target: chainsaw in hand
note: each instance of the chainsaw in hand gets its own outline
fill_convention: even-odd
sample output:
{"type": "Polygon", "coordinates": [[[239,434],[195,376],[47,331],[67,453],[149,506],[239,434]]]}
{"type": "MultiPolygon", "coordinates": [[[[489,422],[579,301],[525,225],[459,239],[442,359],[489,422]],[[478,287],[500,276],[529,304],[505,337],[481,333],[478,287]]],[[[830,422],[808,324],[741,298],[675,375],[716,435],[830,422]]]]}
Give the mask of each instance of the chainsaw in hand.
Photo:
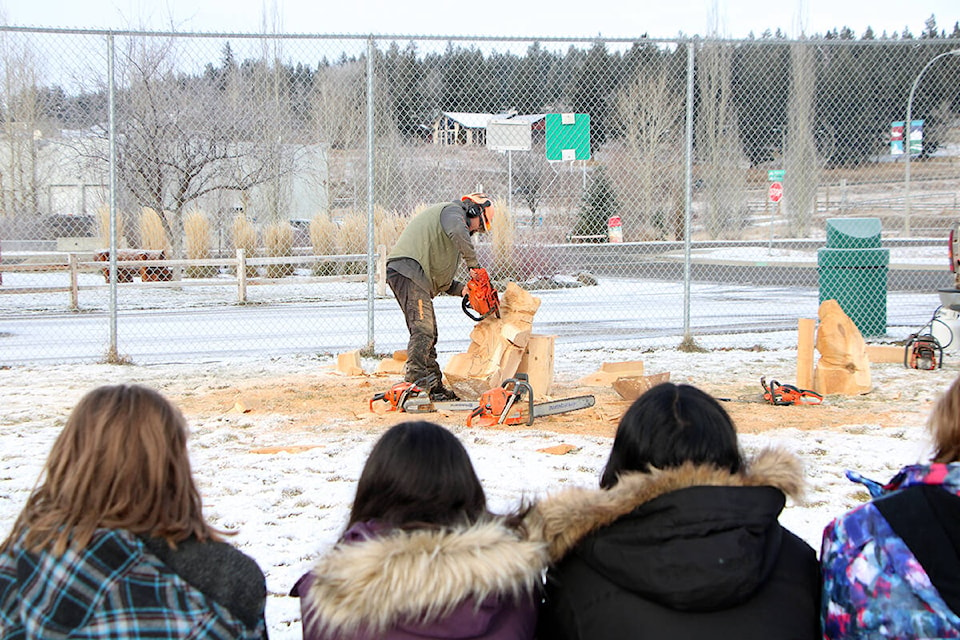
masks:
{"type": "Polygon", "coordinates": [[[491,282],[487,272],[484,268],[471,269],[471,277],[466,286],[468,293],[463,297],[462,308],[465,314],[473,320],[478,322],[493,314],[500,319],[500,305],[497,291],[491,282]]]}
{"type": "Polygon", "coordinates": [[[482,394],[478,405],[467,418],[467,427],[478,426],[484,427],[503,424],[512,425],[525,424],[532,425],[534,418],[564,413],[594,406],[595,398],[591,395],[573,397],[533,404],[533,390],[526,375],[518,374],[517,377],[505,380],[502,385],[482,394]]]}

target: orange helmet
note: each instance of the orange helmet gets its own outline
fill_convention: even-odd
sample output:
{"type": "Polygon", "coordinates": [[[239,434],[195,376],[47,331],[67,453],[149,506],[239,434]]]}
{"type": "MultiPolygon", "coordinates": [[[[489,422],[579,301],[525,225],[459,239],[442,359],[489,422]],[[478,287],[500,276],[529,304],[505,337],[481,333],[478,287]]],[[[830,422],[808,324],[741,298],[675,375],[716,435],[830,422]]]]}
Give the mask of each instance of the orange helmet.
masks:
{"type": "Polygon", "coordinates": [[[484,193],[477,192],[466,195],[461,198],[461,202],[468,202],[473,203],[468,207],[467,214],[470,217],[480,217],[482,230],[489,233],[492,223],[494,212],[490,198],[484,193]]]}

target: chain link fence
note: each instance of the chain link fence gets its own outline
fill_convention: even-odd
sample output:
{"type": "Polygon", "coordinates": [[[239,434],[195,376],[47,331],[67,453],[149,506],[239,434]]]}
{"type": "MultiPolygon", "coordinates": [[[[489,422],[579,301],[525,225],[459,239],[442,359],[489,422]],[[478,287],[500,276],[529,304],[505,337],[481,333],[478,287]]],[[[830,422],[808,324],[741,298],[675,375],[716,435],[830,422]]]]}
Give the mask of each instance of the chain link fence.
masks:
{"type": "MultiPolygon", "coordinates": [[[[494,232],[479,240],[482,262],[500,284],[516,280],[543,300],[533,328],[572,348],[675,346],[688,337],[706,348],[766,344],[776,332],[795,331],[798,317],[815,317],[820,298],[841,289],[848,315],[867,315],[865,335],[900,340],[929,320],[939,303],[937,288],[953,286],[945,238],[960,214],[960,37],[856,38],[844,32],[825,39],[684,40],[420,38],[72,31],[0,27],[0,361],[169,360],[192,354],[259,356],[287,352],[325,354],[362,347],[380,353],[406,347],[403,316],[381,280],[383,257],[411,215],[427,205],[481,189],[496,199],[494,232]]],[[[442,348],[465,349],[471,325],[456,298],[438,299],[442,348]]]]}

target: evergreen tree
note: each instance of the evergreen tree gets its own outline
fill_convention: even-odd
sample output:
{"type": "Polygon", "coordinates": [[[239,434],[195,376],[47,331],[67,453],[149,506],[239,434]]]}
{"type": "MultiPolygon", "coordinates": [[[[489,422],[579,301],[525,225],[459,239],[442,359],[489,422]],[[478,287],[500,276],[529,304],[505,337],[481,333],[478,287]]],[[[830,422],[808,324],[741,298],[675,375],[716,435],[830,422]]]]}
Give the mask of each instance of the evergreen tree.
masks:
{"type": "Polygon", "coordinates": [[[613,186],[606,174],[603,166],[598,166],[594,172],[590,185],[582,198],[578,222],[574,229],[574,235],[591,236],[604,236],[598,242],[606,241],[607,235],[607,224],[608,218],[617,215],[619,211],[619,206],[613,186]]]}

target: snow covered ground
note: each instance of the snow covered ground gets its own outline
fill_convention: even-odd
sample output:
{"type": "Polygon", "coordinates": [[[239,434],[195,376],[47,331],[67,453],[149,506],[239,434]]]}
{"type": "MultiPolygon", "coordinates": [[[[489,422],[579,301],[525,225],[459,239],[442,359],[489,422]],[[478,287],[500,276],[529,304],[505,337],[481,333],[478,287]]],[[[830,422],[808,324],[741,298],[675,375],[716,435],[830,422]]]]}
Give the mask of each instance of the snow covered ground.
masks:
{"type": "MultiPolygon", "coordinates": [[[[258,561],[268,578],[267,620],[272,639],[300,638],[299,601],[286,595],[297,578],[342,530],[361,467],[378,433],[340,421],[320,421],[305,428],[292,426],[276,415],[227,411],[187,416],[191,426],[191,456],[208,516],[215,525],[237,530],[233,542],[258,561]],[[296,453],[255,453],[257,448],[313,445],[296,453]]],[[[136,382],[153,386],[177,402],[242,381],[272,380],[292,376],[304,380],[335,377],[329,357],[286,356],[274,358],[203,358],[171,364],[116,366],[97,364],[21,365],[0,369],[0,532],[5,536],[37,478],[51,444],[75,402],[90,388],[105,383],[136,382]]],[[[960,371],[958,360],[949,356],[942,370],[912,371],[897,364],[873,365],[872,406],[903,412],[896,425],[869,418],[839,425],[826,420],[815,429],[782,429],[741,435],[747,454],[774,443],[796,452],[807,463],[808,495],[804,504],[789,503],[781,521],[818,550],[822,529],[834,516],[866,499],[863,489],[843,478],[844,469],[855,469],[868,477],[885,481],[903,465],[927,458],[929,445],[923,426],[932,401],[960,371]]],[[[533,498],[567,485],[596,486],[612,440],[608,437],[563,435],[533,428],[514,431],[483,431],[445,422],[465,443],[495,511],[508,510],[522,498],[533,498]],[[537,450],[564,442],[578,448],[565,455],[551,455],[537,450]]],[[[589,350],[559,348],[556,358],[556,378],[573,381],[606,361],[642,359],[651,371],[671,370],[671,379],[721,391],[727,385],[754,384],[762,374],[792,381],[796,366],[795,335],[783,335],[780,346],[768,351],[719,350],[703,353],[608,348],[589,350]]],[[[825,405],[848,406],[861,400],[830,396],[825,405]]],[[[769,411],[821,411],[820,407],[784,408],[770,406],[769,411]]],[[[441,365],[452,354],[441,352],[441,365]]]]}

